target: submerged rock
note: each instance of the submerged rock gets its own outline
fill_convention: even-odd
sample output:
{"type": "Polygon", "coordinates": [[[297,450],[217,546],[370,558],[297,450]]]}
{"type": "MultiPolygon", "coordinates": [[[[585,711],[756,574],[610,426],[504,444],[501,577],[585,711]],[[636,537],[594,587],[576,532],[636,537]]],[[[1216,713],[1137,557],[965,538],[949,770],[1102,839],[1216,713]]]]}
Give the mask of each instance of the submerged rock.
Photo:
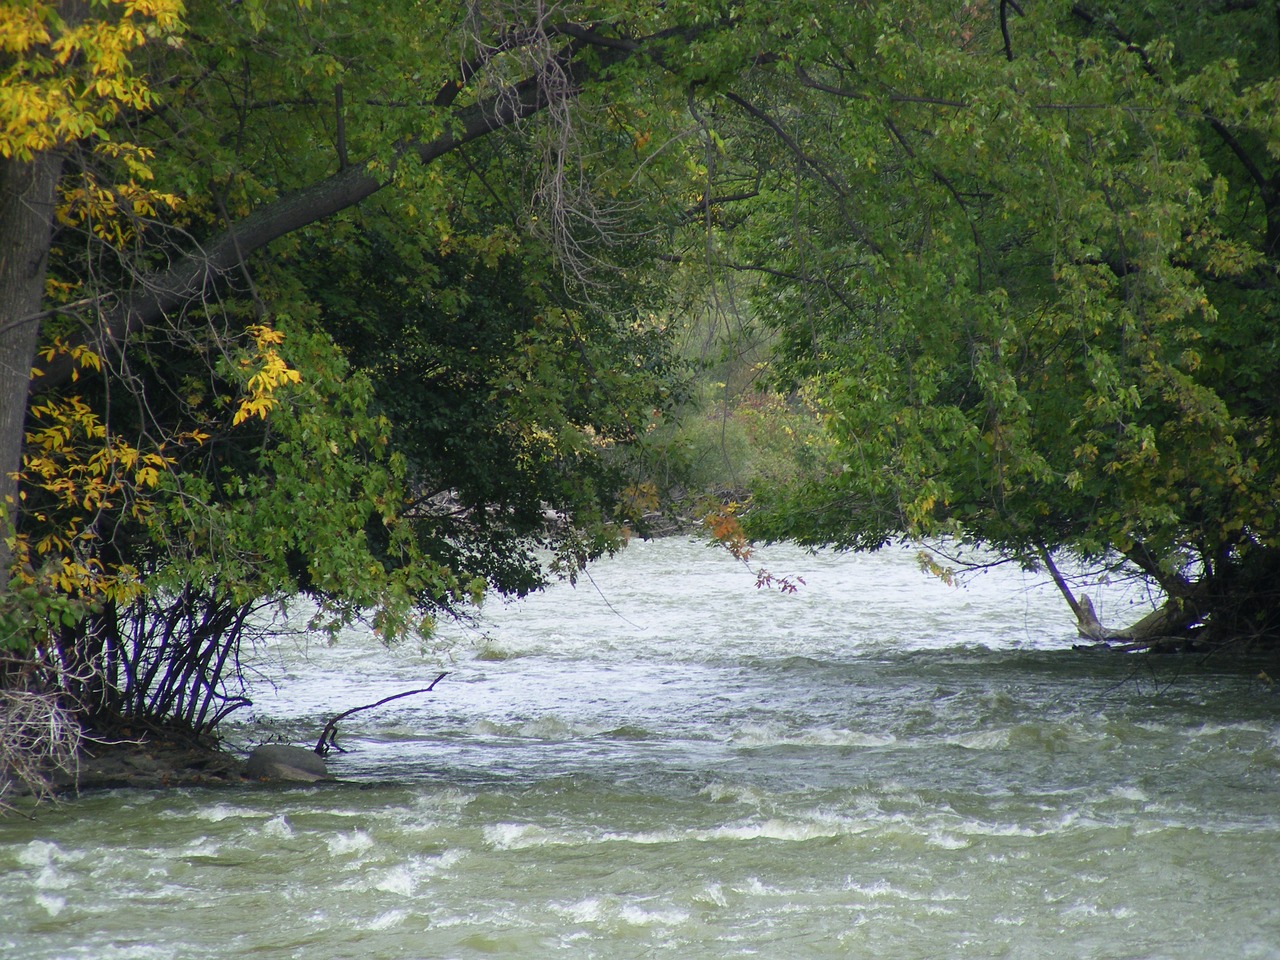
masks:
{"type": "Polygon", "coordinates": [[[329,777],[327,767],[323,759],[310,749],[280,744],[267,744],[258,747],[251,752],[245,767],[245,776],[254,779],[270,779],[312,782],[329,777]]]}

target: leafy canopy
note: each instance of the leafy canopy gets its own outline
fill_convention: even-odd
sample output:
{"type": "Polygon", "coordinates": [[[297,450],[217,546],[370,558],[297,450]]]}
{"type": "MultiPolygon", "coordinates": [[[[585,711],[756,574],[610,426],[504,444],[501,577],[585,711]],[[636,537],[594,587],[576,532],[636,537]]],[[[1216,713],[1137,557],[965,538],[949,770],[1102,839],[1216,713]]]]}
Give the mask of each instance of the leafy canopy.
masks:
{"type": "Polygon", "coordinates": [[[759,45],[779,56],[724,87],[700,94],[699,110],[720,157],[707,192],[726,194],[743,181],[758,185],[740,225],[708,223],[723,260],[759,276],[752,309],[781,336],[780,383],[806,385],[820,398],[836,461],[801,485],[760,489],[747,528],[757,536],[873,549],[893,538],[945,536],[984,543],[1028,562],[1060,548],[1095,558],[1120,555],[1152,577],[1194,617],[1216,606],[1221,619],[1274,616],[1275,600],[1231,591],[1256,571],[1271,570],[1280,542],[1280,467],[1275,448],[1277,343],[1280,139],[1275,29],[1262,4],[1188,10],[1183,5],[947,4],[856,4],[846,16],[803,21],[801,4],[783,6],[787,45],[765,45],[775,11],[755,23],[759,45]]]}

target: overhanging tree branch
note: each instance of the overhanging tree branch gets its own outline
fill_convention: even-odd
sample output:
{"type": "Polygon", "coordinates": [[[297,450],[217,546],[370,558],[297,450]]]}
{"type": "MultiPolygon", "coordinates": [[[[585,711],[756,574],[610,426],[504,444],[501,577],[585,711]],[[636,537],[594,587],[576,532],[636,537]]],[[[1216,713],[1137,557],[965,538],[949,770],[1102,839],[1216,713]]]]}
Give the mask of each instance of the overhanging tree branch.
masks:
{"type": "Polygon", "coordinates": [[[726,92],[725,97],[772,131],[812,176],[830,186],[838,200],[842,209],[843,218],[852,233],[874,253],[882,253],[880,246],[868,235],[863,225],[854,218],[847,208],[850,201],[849,190],[821,163],[804,149],[776,118],[743,97],[733,92],[726,92]]]}
{"type": "MultiPolygon", "coordinates": [[[[392,178],[375,176],[369,163],[356,164],[258,209],[233,224],[208,244],[190,251],[167,270],[142,276],[139,290],[106,316],[99,347],[114,351],[125,338],[154,324],[171,311],[196,299],[216,285],[222,277],[239,266],[241,258],[279,238],[356,205],[387,186],[392,178]]],[[[491,100],[459,112],[456,127],[429,141],[405,143],[399,156],[414,156],[425,165],[469,143],[542,109],[536,82],[526,81],[500,105],[491,100]]],[[[65,353],[46,364],[41,374],[32,378],[29,390],[33,394],[58,387],[68,379],[75,364],[65,353]]]]}
{"type": "MultiPolygon", "coordinates": [[[[94,345],[102,353],[117,353],[126,338],[152,326],[183,306],[201,299],[241,265],[243,258],[280,238],[357,205],[394,181],[367,161],[350,166],[251,212],[210,240],[178,257],[168,269],[142,274],[134,292],[105,314],[94,345]]],[[[475,104],[454,111],[439,136],[426,140],[407,140],[399,145],[393,163],[412,157],[425,166],[492,133],[511,126],[552,106],[546,89],[535,74],[475,104]]],[[[691,39],[708,28],[671,29],[638,39],[614,39],[581,25],[560,24],[548,27],[551,34],[568,38],[556,56],[557,65],[573,82],[561,95],[574,98],[588,80],[601,78],[610,68],[662,41],[675,38],[691,39]],[[589,50],[593,53],[589,62],[581,55],[589,50]]],[[[65,352],[46,364],[29,382],[30,396],[53,389],[70,380],[75,364],[65,352]]],[[[438,102],[451,101],[447,85],[438,102]]]]}

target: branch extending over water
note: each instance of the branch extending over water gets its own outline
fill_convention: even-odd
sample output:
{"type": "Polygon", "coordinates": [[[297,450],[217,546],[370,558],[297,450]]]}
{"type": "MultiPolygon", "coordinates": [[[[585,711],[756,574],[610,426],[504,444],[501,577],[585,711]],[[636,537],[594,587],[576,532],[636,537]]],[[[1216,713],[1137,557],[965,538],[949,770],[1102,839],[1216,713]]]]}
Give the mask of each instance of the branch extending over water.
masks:
{"type": "Polygon", "coordinates": [[[437,684],[449,674],[442,672],[426,687],[407,691],[384,698],[376,702],[356,707],[339,714],[330,719],[324,728],[321,735],[314,748],[314,752],[321,757],[327,756],[331,748],[335,748],[342,752],[336,743],[336,725],[343,719],[355,713],[380,706],[392,701],[410,696],[432,691],[437,684]]]}

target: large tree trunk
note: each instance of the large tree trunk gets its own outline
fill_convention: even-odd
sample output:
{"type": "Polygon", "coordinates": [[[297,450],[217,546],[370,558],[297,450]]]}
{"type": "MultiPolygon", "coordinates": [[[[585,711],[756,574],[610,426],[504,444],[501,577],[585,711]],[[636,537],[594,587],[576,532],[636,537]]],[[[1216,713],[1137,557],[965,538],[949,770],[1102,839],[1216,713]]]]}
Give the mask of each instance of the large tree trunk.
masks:
{"type": "Polygon", "coordinates": [[[1178,599],[1170,599],[1128,627],[1108,629],[1101,623],[1088,596],[1082,595],[1079,607],[1076,611],[1078,632],[1081,637],[1100,643],[1119,643],[1122,649],[1145,649],[1166,642],[1178,643],[1190,639],[1190,629],[1203,620],[1203,613],[1197,606],[1178,599]]]}
{"type": "Polygon", "coordinates": [[[21,465],[28,390],[37,345],[58,179],[63,161],[58,153],[41,153],[29,162],[0,158],[0,592],[7,587],[11,553],[5,543],[17,518],[18,483],[15,476],[21,465]]]}

